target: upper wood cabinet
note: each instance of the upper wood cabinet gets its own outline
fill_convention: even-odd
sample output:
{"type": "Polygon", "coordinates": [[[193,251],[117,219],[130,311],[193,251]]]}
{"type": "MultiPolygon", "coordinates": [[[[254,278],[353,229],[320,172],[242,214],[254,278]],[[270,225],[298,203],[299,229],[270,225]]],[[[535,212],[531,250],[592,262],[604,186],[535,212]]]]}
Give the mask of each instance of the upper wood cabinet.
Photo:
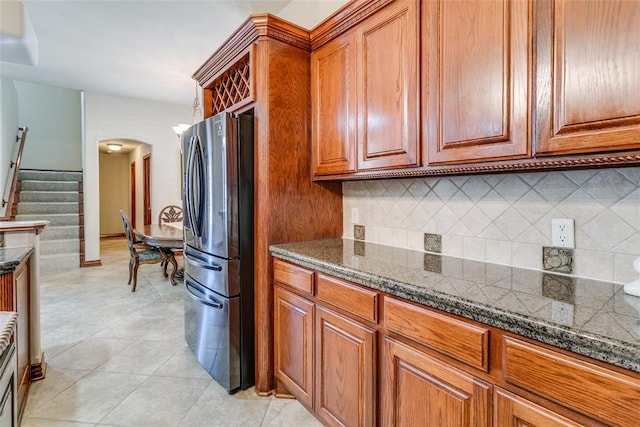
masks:
{"type": "Polygon", "coordinates": [[[415,166],[419,165],[420,145],[418,135],[419,70],[418,66],[419,14],[419,3],[415,0],[398,0],[356,27],[357,68],[356,73],[358,80],[357,102],[358,114],[358,170],[415,166]]]}
{"type": "Polygon", "coordinates": [[[530,50],[532,39],[532,7],[529,1],[491,0],[457,1],[440,0],[423,2],[423,38],[422,63],[423,71],[424,135],[429,164],[447,164],[530,157],[529,107],[531,90],[530,77],[530,50]]]}
{"type": "Polygon", "coordinates": [[[311,59],[313,134],[313,171],[315,175],[355,172],[356,168],[356,133],[355,129],[356,87],[355,52],[355,34],[350,32],[331,41],[312,53],[311,59]]]}
{"type": "Polygon", "coordinates": [[[537,59],[536,154],[580,153],[640,148],[640,2],[635,0],[557,0],[536,2],[538,20],[536,53],[537,59]]]}
{"type": "Polygon", "coordinates": [[[421,154],[419,134],[419,0],[396,0],[340,35],[314,50],[311,57],[312,89],[312,139],[314,175],[328,175],[416,166],[421,165],[421,154]]]}

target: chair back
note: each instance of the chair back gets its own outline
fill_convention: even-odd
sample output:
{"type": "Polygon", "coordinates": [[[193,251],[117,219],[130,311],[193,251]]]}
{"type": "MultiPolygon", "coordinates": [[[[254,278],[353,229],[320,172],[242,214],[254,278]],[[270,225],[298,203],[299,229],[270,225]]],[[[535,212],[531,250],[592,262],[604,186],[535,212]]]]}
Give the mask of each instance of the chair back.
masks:
{"type": "Polygon", "coordinates": [[[182,222],[183,218],[183,211],[182,207],[175,205],[168,205],[161,210],[158,217],[158,224],[162,225],[163,223],[178,222],[182,222]]]}
{"type": "Polygon", "coordinates": [[[123,210],[119,211],[122,220],[126,238],[127,240],[129,249],[132,256],[136,256],[135,245],[135,239],[131,225],[127,216],[123,210]]]}

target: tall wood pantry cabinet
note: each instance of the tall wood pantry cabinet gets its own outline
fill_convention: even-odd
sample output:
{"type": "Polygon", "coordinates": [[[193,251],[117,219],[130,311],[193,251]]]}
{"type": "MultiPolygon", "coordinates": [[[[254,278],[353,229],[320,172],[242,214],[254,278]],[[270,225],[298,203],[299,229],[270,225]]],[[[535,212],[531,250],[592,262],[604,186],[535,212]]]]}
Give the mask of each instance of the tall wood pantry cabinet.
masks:
{"type": "Polygon", "coordinates": [[[273,353],[273,310],[272,263],[268,248],[270,244],[338,236],[342,235],[342,191],[340,182],[324,183],[320,184],[312,182],[310,143],[311,134],[310,109],[310,44],[308,31],[271,15],[251,15],[194,74],[194,78],[203,89],[205,118],[223,111],[238,113],[253,110],[255,121],[254,154],[255,288],[255,326],[256,390],[260,393],[270,393],[274,388],[273,353]]]}

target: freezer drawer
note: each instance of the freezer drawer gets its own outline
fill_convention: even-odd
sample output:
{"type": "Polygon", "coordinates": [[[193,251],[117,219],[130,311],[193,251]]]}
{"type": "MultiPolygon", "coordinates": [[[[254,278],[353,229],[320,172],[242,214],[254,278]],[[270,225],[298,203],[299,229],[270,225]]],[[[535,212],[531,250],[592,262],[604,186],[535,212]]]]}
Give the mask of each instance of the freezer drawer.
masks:
{"type": "Polygon", "coordinates": [[[185,273],[197,282],[214,292],[227,297],[237,296],[240,292],[240,274],[239,270],[241,261],[237,259],[231,260],[220,258],[201,252],[187,246],[184,252],[185,273]]]}
{"type": "Polygon", "coordinates": [[[214,379],[230,393],[238,390],[241,386],[240,345],[240,310],[239,297],[227,298],[214,293],[198,283],[189,275],[185,273],[185,340],[199,362],[209,373],[214,379]]]}

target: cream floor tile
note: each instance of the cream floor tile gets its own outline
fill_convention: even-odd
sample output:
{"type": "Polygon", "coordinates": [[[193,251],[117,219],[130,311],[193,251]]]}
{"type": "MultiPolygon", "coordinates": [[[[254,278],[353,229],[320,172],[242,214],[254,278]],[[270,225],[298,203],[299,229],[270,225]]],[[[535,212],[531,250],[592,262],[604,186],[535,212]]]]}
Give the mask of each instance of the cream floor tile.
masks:
{"type": "Polygon", "coordinates": [[[150,377],[112,411],[100,421],[100,424],[134,427],[172,427],[176,426],[211,382],[211,379],[191,379],[160,377],[150,377]]]}
{"type": "Polygon", "coordinates": [[[210,379],[211,378],[207,372],[197,361],[189,348],[184,344],[173,356],[154,373],[155,376],[162,376],[188,378],[210,379]]]}
{"type": "Polygon", "coordinates": [[[259,426],[263,424],[277,426],[317,426],[317,422],[297,401],[258,397],[251,389],[229,396],[200,366],[184,342],[184,286],[180,283],[174,287],[161,275],[158,265],[144,266],[139,272],[138,288],[134,294],[126,284],[127,277],[128,253],[125,241],[108,239],[101,246],[102,267],[78,269],[48,273],[41,280],[42,345],[48,365],[47,378],[33,384],[22,427],[154,426],[208,427],[213,426],[259,426]]]}
{"type": "Polygon", "coordinates": [[[290,426],[303,427],[321,427],[322,423],[315,418],[305,407],[296,400],[292,399],[274,399],[271,401],[262,424],[262,426],[277,426],[286,427],[290,426]]]}
{"type": "Polygon", "coordinates": [[[24,417],[21,422],[20,427],[95,427],[95,424],[91,423],[84,423],[63,421],[48,419],[33,418],[29,417],[24,417]]]}
{"type": "Polygon", "coordinates": [[[119,353],[133,341],[129,340],[99,338],[89,338],[77,345],[49,360],[47,364],[60,368],[87,370],[92,370],[98,367],[119,353]]]}
{"type": "Polygon", "coordinates": [[[149,376],[126,374],[119,374],[103,372],[92,372],[69,387],[41,406],[34,410],[30,415],[35,418],[44,418],[56,420],[76,421],[90,423],[96,423],[117,406],[149,376]]]}
{"type": "Polygon", "coordinates": [[[91,372],[84,370],[78,370],[60,369],[53,366],[48,366],[46,373],[46,377],[42,380],[34,382],[31,384],[25,410],[25,414],[28,415],[46,403],[60,393],[91,372]]]}
{"type": "Polygon", "coordinates": [[[173,343],[161,341],[135,341],[116,355],[97,368],[98,371],[121,373],[146,374],[151,375],[163,365],[176,353],[177,349],[173,343]]]}
{"type": "Polygon", "coordinates": [[[257,396],[252,388],[229,396],[223,388],[213,381],[178,426],[183,427],[236,426],[260,426],[264,418],[270,402],[273,398],[257,396]]]}
{"type": "Polygon", "coordinates": [[[42,349],[46,355],[47,359],[52,359],[56,356],[68,350],[84,341],[87,338],[71,335],[60,335],[42,331],[41,342],[42,349]]]}

